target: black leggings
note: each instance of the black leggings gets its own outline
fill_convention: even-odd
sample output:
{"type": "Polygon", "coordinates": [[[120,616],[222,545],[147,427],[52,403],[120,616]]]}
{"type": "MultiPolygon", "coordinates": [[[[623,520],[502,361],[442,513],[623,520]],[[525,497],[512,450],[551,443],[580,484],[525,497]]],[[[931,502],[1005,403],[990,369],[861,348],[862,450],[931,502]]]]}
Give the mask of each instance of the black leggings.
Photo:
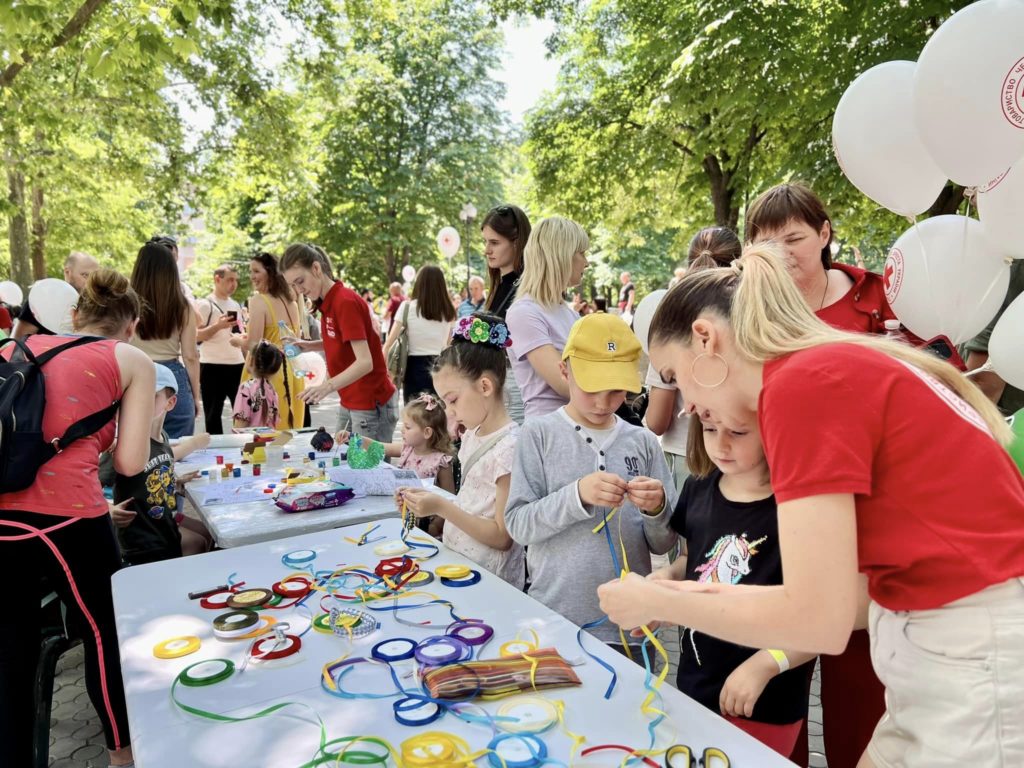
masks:
{"type": "Polygon", "coordinates": [[[70,518],[25,512],[0,510],[0,581],[12,587],[5,594],[4,614],[13,625],[0,628],[0,764],[14,766],[32,765],[34,703],[33,697],[40,647],[41,617],[40,592],[17,585],[45,576],[66,607],[74,635],[82,639],[85,651],[86,689],[102,724],[108,749],[119,749],[129,745],[130,741],[111,591],[111,575],[121,567],[117,541],[109,516],[77,519],[52,531],[70,518]]]}
{"type": "Polygon", "coordinates": [[[200,367],[200,386],[206,431],[210,434],[223,434],[222,419],[222,411],[225,398],[229,401],[229,408],[233,408],[244,368],[244,364],[224,364],[202,363],[200,367]]]}
{"type": "Polygon", "coordinates": [[[437,356],[414,356],[410,355],[407,359],[407,365],[403,385],[403,398],[406,405],[423,392],[436,395],[432,381],[431,369],[437,356]]]}

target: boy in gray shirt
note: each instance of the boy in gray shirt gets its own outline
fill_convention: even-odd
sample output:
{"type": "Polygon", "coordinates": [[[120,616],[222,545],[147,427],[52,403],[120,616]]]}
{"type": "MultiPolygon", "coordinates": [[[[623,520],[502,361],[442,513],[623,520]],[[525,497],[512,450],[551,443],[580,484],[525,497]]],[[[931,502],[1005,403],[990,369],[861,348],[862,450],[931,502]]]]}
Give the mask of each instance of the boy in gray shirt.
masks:
{"type": "MultiPolygon", "coordinates": [[[[642,348],[625,322],[615,315],[591,314],[574,324],[563,352],[561,369],[570,389],[570,404],[544,416],[527,420],[520,434],[505,517],[506,528],[514,541],[528,546],[527,563],[531,578],[530,595],[579,626],[602,618],[597,595],[597,586],[620,576],[624,548],[629,570],[645,576],[651,572],[650,553],[669,552],[678,537],[668,524],[677,494],[657,438],[648,430],[630,425],[614,415],[628,392],[641,391],[638,364],[642,348]],[[605,531],[593,532],[606,516],[615,555],[610,552],[605,531]]],[[[596,637],[621,650],[618,628],[607,622],[590,630],[596,637]]]]}

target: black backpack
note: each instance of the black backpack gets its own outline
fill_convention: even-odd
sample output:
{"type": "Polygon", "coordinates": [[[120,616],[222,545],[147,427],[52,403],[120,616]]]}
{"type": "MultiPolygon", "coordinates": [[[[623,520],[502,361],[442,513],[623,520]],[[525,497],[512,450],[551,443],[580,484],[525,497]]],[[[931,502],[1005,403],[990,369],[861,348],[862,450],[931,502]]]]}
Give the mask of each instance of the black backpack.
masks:
{"type": "Polygon", "coordinates": [[[49,442],[44,441],[42,424],[46,403],[42,366],[61,353],[71,348],[104,340],[98,337],[81,337],[36,356],[22,341],[10,338],[0,341],[0,349],[12,342],[18,347],[10,361],[0,358],[0,494],[24,490],[32,485],[40,468],[55,456],[77,440],[95,433],[108,423],[117,412],[120,402],[116,401],[106,408],[83,418],[70,426],[62,436],[49,442]]]}

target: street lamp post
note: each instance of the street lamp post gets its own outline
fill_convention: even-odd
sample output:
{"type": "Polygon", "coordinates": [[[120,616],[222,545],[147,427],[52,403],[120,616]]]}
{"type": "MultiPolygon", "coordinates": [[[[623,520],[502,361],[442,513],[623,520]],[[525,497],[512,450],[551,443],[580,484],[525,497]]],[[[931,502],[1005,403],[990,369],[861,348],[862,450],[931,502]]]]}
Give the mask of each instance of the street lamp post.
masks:
{"type": "Polygon", "coordinates": [[[466,284],[467,296],[469,289],[469,280],[471,275],[470,252],[469,248],[470,232],[471,227],[477,215],[477,210],[472,203],[467,202],[460,211],[459,216],[460,220],[464,223],[466,234],[463,244],[465,252],[467,270],[466,275],[466,284]]]}

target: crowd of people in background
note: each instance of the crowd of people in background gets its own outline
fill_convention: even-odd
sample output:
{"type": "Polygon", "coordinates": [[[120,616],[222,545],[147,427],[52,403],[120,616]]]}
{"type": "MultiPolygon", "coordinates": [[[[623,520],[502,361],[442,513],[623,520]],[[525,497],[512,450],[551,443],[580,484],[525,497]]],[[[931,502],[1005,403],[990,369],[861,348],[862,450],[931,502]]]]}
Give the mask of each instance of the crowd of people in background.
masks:
{"type": "MultiPolygon", "coordinates": [[[[338,393],[337,439],[378,440],[389,458],[457,494],[454,502],[420,488],[401,491],[404,504],[444,543],[593,633],[625,656],[639,660],[640,626],[664,621],[685,627],[677,686],[799,765],[808,765],[806,729],[811,662],[820,655],[826,750],[831,768],[938,764],[929,751],[945,732],[962,736],[949,755],[991,766],[1024,762],[1024,645],[1007,641],[1024,616],[1024,480],[999,443],[1008,437],[994,402],[1012,408],[1021,394],[988,376],[983,393],[961,376],[956,349],[939,359],[904,328],[899,342],[885,336],[896,319],[876,273],[832,260],[832,222],[822,201],[806,186],[783,183],[748,206],[743,237],[724,226],[696,231],[646,334],[650,359],[629,326],[641,298],[629,271],[620,273],[616,304],[579,294],[591,241],[583,225],[557,215],[532,223],[517,205],[495,206],[481,220],[487,276],[469,276],[462,294],[453,292],[440,266],[423,264],[409,289],[395,281],[381,299],[334,276],[337,265],[321,247],[306,242],[254,255],[246,266],[254,294],[238,301],[239,266],[224,263],[213,270],[213,291],[196,301],[180,280],[172,238],[157,237],[141,246],[129,279],[76,252],[65,263],[64,278],[73,289],[68,327],[45,327],[28,298],[11,332],[37,355],[69,345],[47,363],[44,436],[59,439],[68,424],[108,407],[117,414],[46,463],[26,490],[0,493],[0,571],[10,579],[45,571],[85,642],[88,691],[102,722],[113,766],[131,761],[109,579],[117,568],[209,550],[214,542],[200,523],[182,517],[173,462],[230,428],[298,429],[309,422],[309,408],[338,393]],[[321,354],[327,375],[313,382],[296,360],[321,354]],[[1001,710],[970,702],[979,685],[995,690],[1001,710]],[[673,565],[654,572],[650,555],[675,552],[673,565]],[[970,615],[979,632],[966,641],[956,630],[970,615]],[[963,487],[963,476],[988,478],[984,489],[963,487]],[[628,409],[646,387],[645,409],[628,409]],[[592,532],[602,521],[612,547],[592,532]]],[[[28,762],[38,605],[30,589],[9,596],[24,631],[0,634],[0,743],[28,762]]],[[[984,363],[987,335],[966,348],[971,367],[984,363]]],[[[1023,288],[1019,260],[1007,304],[1023,288]]]]}

